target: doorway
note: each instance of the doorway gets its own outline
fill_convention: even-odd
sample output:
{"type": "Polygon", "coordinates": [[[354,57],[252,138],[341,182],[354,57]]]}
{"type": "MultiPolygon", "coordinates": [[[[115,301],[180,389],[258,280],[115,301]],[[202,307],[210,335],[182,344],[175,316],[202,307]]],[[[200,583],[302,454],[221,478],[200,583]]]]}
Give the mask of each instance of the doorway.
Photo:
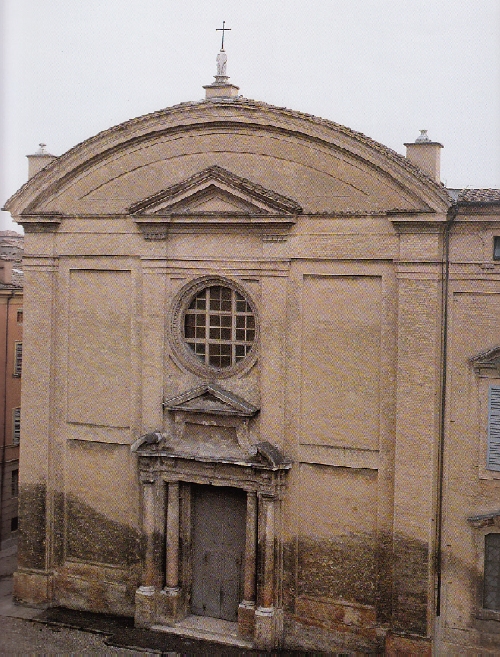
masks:
{"type": "Polygon", "coordinates": [[[235,622],[238,617],[238,606],[242,599],[243,587],[243,571],[246,529],[246,493],[239,489],[206,485],[192,485],[192,583],[191,610],[193,614],[218,618],[235,622]]]}

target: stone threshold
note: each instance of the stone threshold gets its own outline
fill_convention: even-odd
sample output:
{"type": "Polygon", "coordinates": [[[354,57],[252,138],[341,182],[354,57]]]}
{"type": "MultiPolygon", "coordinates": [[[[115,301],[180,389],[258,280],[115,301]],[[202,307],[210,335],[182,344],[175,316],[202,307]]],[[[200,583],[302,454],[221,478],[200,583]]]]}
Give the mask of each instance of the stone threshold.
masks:
{"type": "Polygon", "coordinates": [[[210,617],[191,615],[171,626],[163,625],[155,625],[150,628],[153,630],[193,638],[211,641],[226,645],[234,646],[249,649],[253,648],[253,643],[242,639],[238,636],[238,623],[210,617]]]}

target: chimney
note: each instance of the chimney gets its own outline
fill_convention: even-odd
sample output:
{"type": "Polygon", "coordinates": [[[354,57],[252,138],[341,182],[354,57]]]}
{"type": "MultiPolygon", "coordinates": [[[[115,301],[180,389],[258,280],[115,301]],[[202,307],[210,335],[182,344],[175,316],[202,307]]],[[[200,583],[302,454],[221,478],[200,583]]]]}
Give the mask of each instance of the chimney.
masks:
{"type": "Polygon", "coordinates": [[[431,141],[427,134],[427,130],[420,130],[420,134],[417,138],[414,143],[405,143],[406,149],[406,157],[436,182],[440,183],[440,149],[444,147],[440,143],[431,141]]]}
{"type": "Polygon", "coordinates": [[[46,144],[40,142],[38,151],[34,154],[27,156],[28,160],[28,179],[30,179],[54,160],[56,157],[45,150],[46,144]]]}
{"type": "Polygon", "coordinates": [[[12,270],[13,266],[12,261],[0,260],[0,284],[12,284],[12,270]]]}

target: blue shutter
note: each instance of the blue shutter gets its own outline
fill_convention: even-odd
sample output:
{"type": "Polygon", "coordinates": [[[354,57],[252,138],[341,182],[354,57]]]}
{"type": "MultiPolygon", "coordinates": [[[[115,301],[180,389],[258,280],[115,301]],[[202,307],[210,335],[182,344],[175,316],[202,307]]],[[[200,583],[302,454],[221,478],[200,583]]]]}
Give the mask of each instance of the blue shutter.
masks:
{"type": "Polygon", "coordinates": [[[488,430],[488,442],[487,469],[500,471],[500,386],[490,386],[489,395],[488,430]]]}

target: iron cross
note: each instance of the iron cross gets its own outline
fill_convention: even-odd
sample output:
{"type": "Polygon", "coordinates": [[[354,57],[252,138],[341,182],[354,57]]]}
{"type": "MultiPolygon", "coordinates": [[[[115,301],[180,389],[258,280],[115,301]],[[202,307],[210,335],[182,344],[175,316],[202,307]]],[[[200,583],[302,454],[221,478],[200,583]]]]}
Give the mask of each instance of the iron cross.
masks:
{"type": "Polygon", "coordinates": [[[225,31],[231,31],[231,28],[225,28],[225,21],[223,21],[223,27],[221,28],[216,28],[216,31],[222,31],[222,39],[221,50],[225,49],[224,48],[224,39],[225,31]]]}

